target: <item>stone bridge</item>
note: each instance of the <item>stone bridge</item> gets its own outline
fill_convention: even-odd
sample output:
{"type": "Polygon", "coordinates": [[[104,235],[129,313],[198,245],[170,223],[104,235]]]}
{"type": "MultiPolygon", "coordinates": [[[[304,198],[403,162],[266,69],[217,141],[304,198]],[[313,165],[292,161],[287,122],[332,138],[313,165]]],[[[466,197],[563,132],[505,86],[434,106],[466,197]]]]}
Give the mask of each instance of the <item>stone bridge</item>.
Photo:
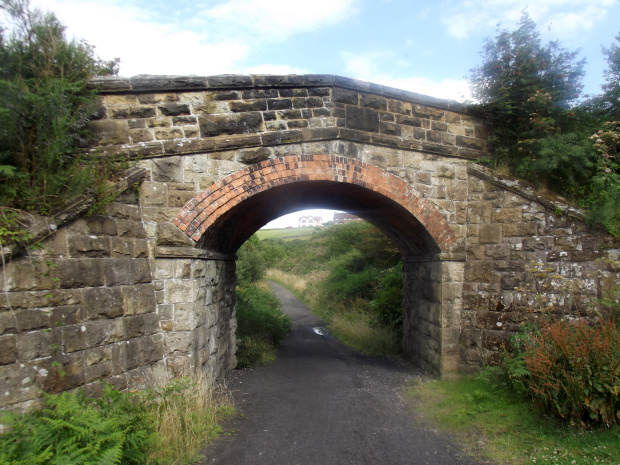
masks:
{"type": "Polygon", "coordinates": [[[92,120],[90,148],[95,157],[121,154],[137,162],[118,189],[127,188],[104,214],[82,215],[89,205],[86,199],[33,226],[45,246],[39,251],[5,257],[0,314],[0,406],[22,410],[38,400],[41,390],[58,391],[83,386],[94,392],[103,378],[119,388],[141,388],[198,370],[215,381],[235,366],[235,252],[259,227],[284,214],[311,207],[345,210],[377,225],[399,247],[405,267],[403,276],[404,352],[428,371],[440,374],[469,371],[495,359],[499,345],[541,304],[558,312],[574,311],[618,281],[618,270],[600,258],[618,259],[618,251],[612,237],[585,226],[580,214],[549,195],[544,197],[515,180],[498,178],[474,162],[485,156],[487,132],[484,120],[463,104],[331,75],[282,76],[168,77],[98,78],[92,82],[99,90],[99,109],[92,120]]]}

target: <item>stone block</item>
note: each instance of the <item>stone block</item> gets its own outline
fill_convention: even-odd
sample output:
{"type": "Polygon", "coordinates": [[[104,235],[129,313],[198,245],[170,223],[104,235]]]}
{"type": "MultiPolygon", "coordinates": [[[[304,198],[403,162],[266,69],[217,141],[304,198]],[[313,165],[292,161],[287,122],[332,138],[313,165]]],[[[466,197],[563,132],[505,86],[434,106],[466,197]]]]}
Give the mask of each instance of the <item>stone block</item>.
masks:
{"type": "Polygon", "coordinates": [[[18,355],[17,340],[18,342],[17,335],[11,334],[7,334],[9,335],[0,336],[0,365],[6,365],[16,363],[18,355]]]}
{"type": "Polygon", "coordinates": [[[493,211],[492,219],[493,223],[521,223],[522,219],[522,208],[500,208],[493,211]]]}
{"type": "Polygon", "coordinates": [[[114,373],[114,363],[110,361],[106,361],[104,362],[84,367],[84,382],[88,383],[99,380],[103,380],[114,373]]]}
{"type": "Polygon", "coordinates": [[[69,242],[69,248],[70,256],[74,258],[86,257],[91,258],[105,258],[110,256],[110,240],[108,237],[90,236],[71,236],[69,242]]]}
{"type": "Polygon", "coordinates": [[[146,120],[146,126],[149,128],[161,128],[170,127],[172,124],[172,119],[167,117],[160,117],[156,118],[150,118],[146,120]]]}
{"type": "Polygon", "coordinates": [[[117,222],[118,232],[119,237],[126,238],[146,239],[146,234],[143,223],[140,221],[127,220],[123,219],[119,219],[117,222]]]}
{"type": "Polygon", "coordinates": [[[176,304],[174,307],[174,327],[175,331],[191,331],[197,328],[200,324],[204,324],[206,319],[204,313],[204,306],[202,311],[199,311],[194,304],[190,303],[191,304],[176,304]]]}
{"type": "Polygon", "coordinates": [[[110,116],[113,119],[138,119],[151,118],[156,116],[156,111],[153,106],[145,105],[137,105],[135,106],[126,106],[109,108],[110,116]]]}
{"type": "Polygon", "coordinates": [[[160,325],[160,318],[158,313],[153,312],[142,315],[142,317],[144,324],[144,334],[147,336],[159,333],[160,325]]]}
{"type": "Polygon", "coordinates": [[[194,351],[193,334],[189,331],[182,332],[178,331],[163,334],[164,346],[164,353],[167,358],[172,356],[187,355],[191,355],[194,351]]]}
{"type": "Polygon", "coordinates": [[[183,129],[185,138],[197,138],[200,136],[199,127],[197,126],[184,126],[183,129]]]}
{"type": "Polygon", "coordinates": [[[184,181],[184,176],[183,161],[182,157],[177,156],[175,157],[168,157],[161,159],[154,159],[152,163],[152,177],[153,181],[183,183],[184,181]]]}
{"type": "Polygon", "coordinates": [[[372,94],[361,94],[360,101],[359,105],[363,107],[373,108],[379,110],[387,110],[388,106],[387,104],[387,100],[385,97],[379,96],[372,94]]]}
{"type": "Polygon", "coordinates": [[[235,115],[225,115],[227,116],[212,115],[200,116],[198,119],[202,137],[212,137],[222,135],[247,134],[261,132],[263,123],[260,112],[249,112],[235,115]]]}
{"type": "MultiPolygon", "coordinates": [[[[89,235],[102,236],[113,236],[117,234],[116,224],[115,219],[108,216],[94,215],[87,218],[86,222],[88,229],[89,235]]],[[[71,241],[75,237],[75,233],[71,233],[71,241]]]]}
{"type": "Polygon", "coordinates": [[[140,191],[141,203],[146,206],[162,206],[167,205],[168,198],[167,189],[164,183],[158,182],[143,182],[140,186],[140,191]]]}
{"type": "Polygon", "coordinates": [[[86,367],[110,361],[112,361],[113,350],[111,345],[103,347],[97,347],[89,349],[84,352],[84,359],[86,367]]]}
{"type": "Polygon", "coordinates": [[[103,145],[111,145],[124,144],[130,142],[130,134],[126,121],[100,120],[101,121],[91,121],[88,123],[89,133],[87,143],[92,146],[103,145]]]}
{"type": "Polygon", "coordinates": [[[159,128],[154,130],[154,135],[156,140],[163,140],[184,139],[184,131],[180,128],[173,127],[171,128],[159,128]]]}
{"type": "MultiPolygon", "coordinates": [[[[438,164],[436,170],[436,175],[439,177],[454,179],[455,177],[455,169],[453,165],[442,164],[438,164]]],[[[459,198],[452,198],[452,200],[463,200],[465,199],[459,198]]]]}
{"type": "MultiPolygon", "coordinates": [[[[15,322],[10,322],[10,319],[15,319],[20,332],[24,331],[28,331],[45,328],[49,328],[51,323],[51,310],[48,308],[30,308],[32,309],[15,310],[7,315],[9,321],[7,327],[10,328],[15,328],[15,322]]],[[[47,299],[51,305],[53,296],[49,296],[47,299]]],[[[0,319],[1,322],[4,319],[0,319]]]]}
{"type": "Polygon", "coordinates": [[[129,129],[129,133],[131,140],[131,142],[135,144],[143,142],[150,142],[155,140],[155,136],[152,130],[144,128],[137,129],[129,129]]]}
{"type": "Polygon", "coordinates": [[[116,333],[115,320],[102,320],[98,321],[94,321],[85,324],[81,327],[87,328],[83,332],[87,347],[91,348],[106,345],[116,341],[116,333]]]}
{"type": "Polygon", "coordinates": [[[182,303],[193,302],[196,298],[196,284],[194,280],[171,280],[167,282],[165,292],[166,298],[166,302],[171,303],[182,303]]]}
{"type": "Polygon", "coordinates": [[[88,343],[88,339],[86,334],[86,325],[79,325],[74,325],[63,327],[61,331],[62,337],[62,345],[64,353],[70,353],[83,350],[89,348],[88,343]]]}
{"type": "Polygon", "coordinates": [[[113,345],[113,358],[116,366],[123,371],[127,371],[136,368],[140,363],[140,357],[138,341],[136,340],[132,340],[121,342],[113,345]]]}
{"type": "Polygon", "coordinates": [[[83,321],[82,310],[80,305],[63,305],[59,306],[55,306],[52,310],[51,314],[50,327],[59,327],[77,324],[83,321]]]}
{"type": "Polygon", "coordinates": [[[269,159],[271,156],[271,152],[267,147],[263,147],[253,150],[244,150],[240,151],[238,157],[237,155],[237,160],[242,163],[248,164],[252,164],[260,162],[269,159]]]}
{"type": "Polygon", "coordinates": [[[168,357],[166,359],[166,367],[169,378],[176,378],[184,376],[188,376],[193,373],[192,362],[189,356],[182,356],[168,357]]]}
{"type": "Polygon", "coordinates": [[[529,221],[531,222],[509,223],[503,224],[502,227],[503,237],[529,237],[537,235],[538,231],[538,223],[529,221]]]}
{"type": "Polygon", "coordinates": [[[44,330],[42,331],[35,331],[23,333],[20,334],[17,340],[17,346],[18,356],[20,361],[27,361],[52,355],[52,332],[44,330]]]}
{"type": "Polygon", "coordinates": [[[119,287],[101,287],[99,288],[88,288],[83,290],[82,305],[82,312],[85,320],[94,320],[104,318],[115,318],[123,314],[123,301],[120,289],[119,287]]]}
{"type": "Polygon", "coordinates": [[[157,107],[160,113],[164,116],[169,116],[176,117],[184,115],[190,115],[191,113],[190,109],[188,104],[184,103],[165,103],[157,107]]]}
{"type": "Polygon", "coordinates": [[[132,258],[114,258],[114,260],[105,261],[105,278],[106,286],[116,286],[132,284],[132,277],[131,268],[132,258]]]}
{"type": "Polygon", "coordinates": [[[163,222],[157,225],[157,230],[156,243],[158,246],[175,247],[194,247],[195,243],[190,238],[171,223],[169,222],[163,222]]]}
{"type": "Polygon", "coordinates": [[[150,283],[152,280],[152,276],[150,264],[150,260],[145,258],[138,259],[134,259],[130,261],[131,276],[133,284],[139,284],[150,283]]]}
{"type": "Polygon", "coordinates": [[[351,106],[347,106],[346,111],[346,127],[349,129],[354,129],[373,132],[379,132],[379,114],[375,109],[351,106]]]}
{"type": "Polygon", "coordinates": [[[501,225],[493,224],[481,224],[480,227],[479,240],[481,244],[496,244],[501,243],[502,239],[502,229],[501,225]]]}
{"type": "Polygon", "coordinates": [[[155,295],[155,291],[152,284],[139,284],[131,286],[124,286],[121,288],[123,303],[124,315],[134,315],[154,312],[156,308],[155,295]]]}
{"type": "Polygon", "coordinates": [[[60,285],[63,288],[71,288],[94,287],[103,286],[105,282],[104,272],[105,268],[104,264],[105,259],[85,259],[74,259],[64,260],[59,263],[60,285]]]}
{"type": "Polygon", "coordinates": [[[163,359],[164,349],[164,343],[163,345],[164,336],[160,335],[155,335],[138,339],[139,360],[140,366],[152,364],[163,359]]]}

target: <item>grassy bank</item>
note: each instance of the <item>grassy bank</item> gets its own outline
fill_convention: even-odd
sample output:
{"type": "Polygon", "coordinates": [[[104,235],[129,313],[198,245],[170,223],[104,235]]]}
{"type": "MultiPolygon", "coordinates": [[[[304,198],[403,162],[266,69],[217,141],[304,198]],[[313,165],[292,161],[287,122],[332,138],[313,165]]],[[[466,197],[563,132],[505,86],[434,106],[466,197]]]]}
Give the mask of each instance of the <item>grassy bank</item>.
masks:
{"type": "Polygon", "coordinates": [[[479,376],[453,380],[417,381],[409,387],[408,394],[417,411],[421,412],[426,422],[445,431],[455,434],[465,451],[478,458],[491,460],[496,463],[504,465],[547,464],[570,465],[619,464],[620,460],[620,428],[604,429],[583,429],[572,427],[553,418],[540,414],[531,404],[515,394],[489,373],[485,372],[479,376]]]}

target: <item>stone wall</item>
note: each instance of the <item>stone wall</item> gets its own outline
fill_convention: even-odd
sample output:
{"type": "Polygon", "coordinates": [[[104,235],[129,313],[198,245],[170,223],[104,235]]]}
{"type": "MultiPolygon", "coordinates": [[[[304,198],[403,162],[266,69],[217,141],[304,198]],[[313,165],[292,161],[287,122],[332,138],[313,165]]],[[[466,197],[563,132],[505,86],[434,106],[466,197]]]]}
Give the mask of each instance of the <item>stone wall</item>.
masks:
{"type": "Polygon", "coordinates": [[[60,227],[36,249],[11,258],[4,267],[0,301],[0,407],[21,411],[39,402],[42,391],[57,392],[82,387],[91,395],[101,389],[101,381],[106,381],[121,389],[143,389],[165,382],[173,377],[192,374],[199,367],[213,382],[234,365],[234,321],[231,314],[234,307],[234,262],[191,259],[152,260],[152,245],[135,191],[128,191],[102,214],[81,217],[60,227]]]}
{"type": "Polygon", "coordinates": [[[497,362],[499,348],[526,321],[539,318],[544,313],[575,316],[588,314],[588,305],[591,300],[602,297],[614,286],[620,285],[620,244],[614,238],[600,230],[587,227],[581,215],[552,195],[541,196],[531,188],[511,179],[499,179],[480,167],[470,166],[467,215],[467,259],[465,263],[460,349],[460,361],[462,369],[475,369],[483,363],[497,362]]]}

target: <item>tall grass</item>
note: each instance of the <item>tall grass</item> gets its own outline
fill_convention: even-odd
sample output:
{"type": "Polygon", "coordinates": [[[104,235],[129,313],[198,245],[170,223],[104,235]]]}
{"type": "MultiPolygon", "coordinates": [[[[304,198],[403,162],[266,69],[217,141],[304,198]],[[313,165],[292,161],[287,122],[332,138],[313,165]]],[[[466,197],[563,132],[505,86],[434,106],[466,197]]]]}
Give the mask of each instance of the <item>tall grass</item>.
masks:
{"type": "Polygon", "coordinates": [[[148,452],[147,463],[151,465],[159,464],[178,465],[192,464],[199,460],[205,447],[223,431],[219,423],[233,414],[232,402],[225,390],[221,387],[213,391],[204,376],[197,376],[193,378],[183,378],[175,380],[162,388],[157,389],[146,395],[149,409],[156,432],[156,438],[155,446],[148,452]]]}
{"type": "Polygon", "coordinates": [[[369,310],[369,304],[361,298],[347,306],[340,304],[333,309],[329,318],[329,329],[338,339],[362,353],[369,355],[394,355],[400,353],[401,347],[399,334],[390,327],[378,324],[375,317],[369,310]]]}

